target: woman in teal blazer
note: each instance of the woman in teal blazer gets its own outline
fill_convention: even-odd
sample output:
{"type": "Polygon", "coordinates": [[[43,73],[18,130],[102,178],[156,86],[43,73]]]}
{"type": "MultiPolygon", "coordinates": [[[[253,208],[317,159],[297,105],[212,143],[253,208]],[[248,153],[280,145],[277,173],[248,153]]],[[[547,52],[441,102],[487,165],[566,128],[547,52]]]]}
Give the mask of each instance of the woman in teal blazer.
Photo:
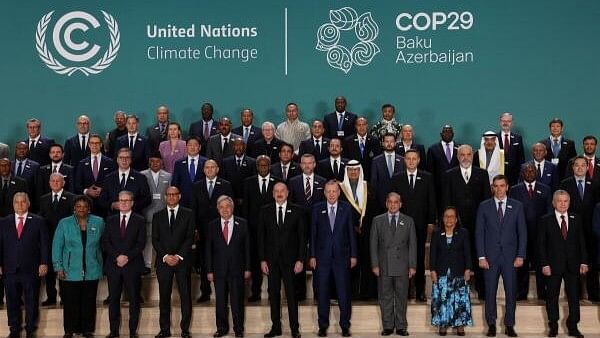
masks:
{"type": "Polygon", "coordinates": [[[63,311],[65,338],[71,338],[76,333],[82,333],[84,337],[92,337],[95,330],[96,308],[96,298],[99,278],[102,278],[102,269],[103,263],[101,245],[101,239],[104,229],[104,221],[99,217],[90,214],[91,206],[91,200],[86,196],[77,196],[74,200],[74,215],[64,218],[59,222],[54,236],[52,248],[52,262],[58,278],[62,281],[61,296],[64,305],[63,311]]]}

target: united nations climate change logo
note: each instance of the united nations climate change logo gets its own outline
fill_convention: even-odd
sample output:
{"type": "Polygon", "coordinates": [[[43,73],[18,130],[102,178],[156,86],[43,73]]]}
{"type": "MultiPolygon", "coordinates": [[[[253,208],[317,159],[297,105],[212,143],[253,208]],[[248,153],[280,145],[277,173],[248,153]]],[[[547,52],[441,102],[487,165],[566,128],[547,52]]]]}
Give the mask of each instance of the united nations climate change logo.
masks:
{"type": "Polygon", "coordinates": [[[83,11],[73,11],[65,14],[57,20],[52,31],[52,43],[57,53],[63,58],[63,62],[54,57],[46,43],[46,33],[51,21],[54,10],[43,16],[38,23],[35,36],[35,45],[39,56],[44,64],[58,74],[70,76],[78,71],[86,75],[97,74],[109,67],[116,57],[120,47],[120,34],[117,21],[107,12],[101,11],[110,36],[110,42],[101,58],[94,59],[102,48],[96,44],[92,46],[86,41],[73,41],[74,32],[79,31],[86,32],[91,27],[95,29],[100,28],[100,22],[92,15],[83,11]]]}
{"type": "Polygon", "coordinates": [[[373,19],[370,12],[366,12],[359,16],[354,8],[349,7],[345,7],[335,10],[330,10],[329,15],[330,22],[323,24],[318,28],[316,50],[327,52],[327,62],[331,67],[342,70],[346,74],[352,69],[353,65],[360,66],[366,66],[371,62],[375,55],[379,53],[380,49],[374,42],[379,33],[379,26],[373,19]],[[342,31],[349,31],[354,30],[355,36],[359,41],[349,49],[349,48],[339,44],[342,31]]]}

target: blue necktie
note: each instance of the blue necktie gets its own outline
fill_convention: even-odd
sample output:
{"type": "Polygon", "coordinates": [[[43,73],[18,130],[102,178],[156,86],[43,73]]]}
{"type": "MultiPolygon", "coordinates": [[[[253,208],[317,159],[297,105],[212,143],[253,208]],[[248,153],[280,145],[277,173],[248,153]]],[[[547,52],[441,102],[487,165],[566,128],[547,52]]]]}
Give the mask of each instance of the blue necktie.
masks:
{"type": "Polygon", "coordinates": [[[344,115],[341,113],[339,113],[338,124],[338,130],[343,130],[343,119],[344,115]]]}
{"type": "Polygon", "coordinates": [[[331,206],[330,209],[330,211],[328,215],[331,231],[333,232],[335,224],[335,216],[336,218],[335,210],[334,206],[331,206]]]}
{"type": "Polygon", "coordinates": [[[387,157],[387,167],[390,179],[393,175],[394,171],[392,159],[392,155],[390,154],[385,156],[387,157]]]}
{"type": "Polygon", "coordinates": [[[359,141],[359,146],[360,150],[361,158],[364,158],[364,154],[365,146],[364,142],[361,138],[359,141]]]}
{"type": "Polygon", "coordinates": [[[190,161],[189,172],[189,174],[191,182],[194,182],[196,174],[196,169],[195,160],[193,157],[190,161]]]}
{"type": "Polygon", "coordinates": [[[552,144],[552,151],[555,158],[557,158],[560,152],[560,148],[559,139],[554,139],[553,143],[552,144]]]}
{"type": "Polygon", "coordinates": [[[209,183],[208,192],[209,198],[212,198],[212,196],[214,188],[214,184],[212,180],[210,180],[209,183]]]}
{"type": "Polygon", "coordinates": [[[584,193],[583,180],[578,180],[577,187],[580,198],[582,201],[584,198],[584,193]]]}

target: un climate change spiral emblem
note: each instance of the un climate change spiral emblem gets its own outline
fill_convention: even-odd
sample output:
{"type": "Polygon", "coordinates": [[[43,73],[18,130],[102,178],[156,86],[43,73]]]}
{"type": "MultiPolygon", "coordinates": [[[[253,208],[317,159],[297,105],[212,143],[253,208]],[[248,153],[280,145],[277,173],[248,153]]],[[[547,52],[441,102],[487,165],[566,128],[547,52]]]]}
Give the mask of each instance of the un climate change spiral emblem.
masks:
{"type": "Polygon", "coordinates": [[[327,53],[327,62],[331,67],[342,70],[346,74],[352,69],[353,65],[360,66],[366,66],[373,60],[374,56],[380,52],[380,48],[373,42],[378,36],[379,32],[379,26],[373,19],[370,12],[366,12],[359,16],[353,8],[349,7],[345,7],[335,10],[330,10],[329,15],[330,22],[324,24],[320,26],[317,32],[317,40],[316,49],[327,53]],[[339,44],[338,45],[342,31],[354,30],[355,36],[359,41],[349,49],[349,48],[339,44]]]}
{"type": "Polygon", "coordinates": [[[81,11],[68,12],[57,20],[52,31],[52,42],[55,50],[64,60],[60,60],[54,57],[46,43],[46,33],[51,21],[54,10],[43,16],[38,23],[35,36],[35,46],[39,56],[44,64],[58,74],[70,76],[79,70],[86,76],[99,73],[110,66],[117,56],[120,46],[120,34],[117,21],[107,12],[101,11],[110,35],[110,42],[104,54],[95,61],[89,61],[97,55],[101,47],[95,44],[90,47],[90,43],[73,41],[72,36],[75,31],[86,32],[90,27],[95,29],[100,27],[100,22],[91,14],[81,11]]]}

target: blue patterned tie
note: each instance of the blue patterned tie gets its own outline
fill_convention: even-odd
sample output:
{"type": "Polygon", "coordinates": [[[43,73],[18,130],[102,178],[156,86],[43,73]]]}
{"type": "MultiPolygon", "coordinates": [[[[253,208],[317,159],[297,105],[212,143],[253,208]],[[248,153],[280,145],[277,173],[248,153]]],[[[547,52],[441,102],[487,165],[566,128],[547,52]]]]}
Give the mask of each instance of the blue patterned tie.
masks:
{"type": "Polygon", "coordinates": [[[195,160],[193,157],[190,161],[189,171],[190,181],[193,182],[194,182],[196,174],[196,171],[195,160]]]}
{"type": "Polygon", "coordinates": [[[584,198],[584,193],[583,180],[578,180],[577,187],[580,199],[583,200],[584,198]]]}

